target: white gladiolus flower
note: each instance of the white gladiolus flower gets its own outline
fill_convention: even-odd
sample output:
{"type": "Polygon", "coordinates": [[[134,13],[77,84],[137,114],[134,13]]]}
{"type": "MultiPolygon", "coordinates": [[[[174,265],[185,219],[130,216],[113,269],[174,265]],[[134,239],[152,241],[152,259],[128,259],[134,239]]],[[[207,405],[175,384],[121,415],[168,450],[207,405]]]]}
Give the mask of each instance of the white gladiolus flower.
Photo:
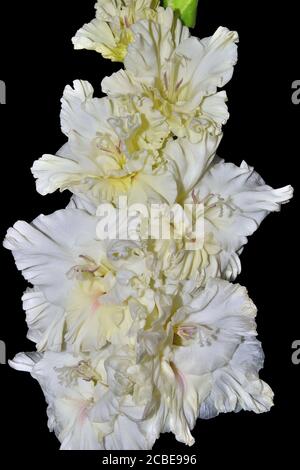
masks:
{"type": "Polygon", "coordinates": [[[153,425],[149,426],[149,433],[145,424],[151,417],[153,410],[149,404],[152,400],[152,391],[151,374],[146,366],[138,366],[134,364],[129,350],[121,350],[117,352],[111,347],[107,347],[90,355],[83,354],[75,356],[67,352],[46,352],[42,355],[37,353],[23,354],[18,354],[10,364],[15,369],[29,372],[38,381],[42,388],[48,405],[48,425],[50,430],[54,431],[60,442],[62,450],[97,450],[150,449],[158,435],[153,425]]]}
{"type": "Polygon", "coordinates": [[[134,279],[140,279],[147,274],[147,260],[138,244],[134,242],[119,241],[115,242],[96,240],[97,218],[77,209],[65,209],[48,216],[39,216],[31,225],[21,221],[8,231],[4,246],[12,251],[18,268],[34,287],[25,293],[23,299],[30,331],[29,337],[38,343],[38,350],[48,349],[58,351],[67,343],[76,351],[90,351],[104,346],[107,342],[128,344],[129,332],[133,322],[126,300],[132,295],[138,295],[141,303],[152,304],[147,289],[134,288],[135,284],[134,279]],[[126,286],[122,288],[122,280],[125,276],[127,282],[126,286]]]}
{"type": "Polygon", "coordinates": [[[212,37],[200,40],[194,37],[189,37],[188,29],[182,26],[180,20],[175,19],[172,9],[159,11],[157,20],[141,20],[131,28],[135,35],[135,41],[129,46],[125,62],[125,71],[121,70],[106,78],[102,82],[102,90],[110,96],[118,96],[127,94],[148,97],[152,100],[156,107],[167,119],[171,131],[178,137],[188,136],[192,142],[200,142],[208,134],[216,136],[221,134],[222,125],[228,120],[225,91],[217,92],[217,88],[223,87],[231,78],[237,58],[237,33],[232,32],[225,28],[220,27],[212,37]]]}
{"type": "MultiPolygon", "coordinates": [[[[282,204],[288,203],[293,194],[293,188],[289,185],[279,189],[274,189],[267,185],[254,169],[255,168],[249,166],[243,161],[239,167],[231,163],[226,163],[222,159],[210,167],[199,183],[194,188],[188,200],[209,199],[214,196],[221,199],[214,201],[205,202],[207,209],[210,213],[208,217],[211,221],[211,226],[215,214],[219,212],[213,210],[223,205],[223,210],[220,216],[224,215],[224,224],[219,221],[220,229],[220,239],[221,237],[221,231],[226,230],[229,219],[231,221],[230,231],[235,228],[231,225],[239,226],[242,233],[234,232],[236,233],[226,234],[228,238],[232,237],[233,243],[228,245],[236,249],[246,242],[245,238],[237,242],[234,235],[245,237],[252,234],[269,213],[279,211],[282,204]],[[243,229],[246,223],[247,227],[243,229]]],[[[222,236],[225,235],[222,231],[222,236]]]]}
{"type": "Polygon", "coordinates": [[[164,431],[172,431],[178,440],[189,445],[195,443],[190,431],[194,427],[197,417],[208,418],[222,412],[237,411],[241,409],[253,411],[257,413],[268,411],[272,405],[273,394],[269,386],[259,379],[258,372],[263,364],[263,355],[259,342],[255,339],[256,333],[255,317],[256,310],[245,289],[238,285],[234,285],[222,280],[211,279],[204,289],[175,297],[169,311],[154,321],[152,325],[139,336],[138,341],[139,348],[144,348],[148,344],[146,353],[153,356],[156,371],[154,380],[161,396],[160,409],[157,413],[156,418],[164,431]]]}
{"type": "Polygon", "coordinates": [[[46,155],[34,163],[32,171],[37,180],[37,191],[44,195],[53,192],[58,189],[63,190],[67,189],[90,200],[97,205],[102,201],[117,202],[120,195],[128,195],[130,203],[146,201],[148,197],[172,203],[176,197],[176,185],[172,176],[161,159],[158,152],[169,133],[165,119],[159,111],[154,109],[149,99],[135,97],[125,100],[111,100],[107,98],[93,98],[93,89],[88,82],[74,81],[74,89],[67,85],[62,100],[61,125],[63,131],[68,138],[68,143],[61,148],[56,156],[46,155]]]}
{"type": "Polygon", "coordinates": [[[239,167],[231,163],[226,163],[222,160],[210,167],[203,177],[196,185],[184,202],[185,204],[198,203],[203,204],[204,227],[205,236],[215,244],[219,249],[217,256],[219,271],[216,275],[233,281],[240,272],[240,263],[238,257],[247,241],[247,237],[253,234],[268,214],[280,211],[281,205],[289,202],[293,195],[293,189],[290,185],[275,190],[267,185],[254,169],[243,162],[239,167]]]}
{"type": "Polygon", "coordinates": [[[269,213],[279,211],[282,204],[286,203],[292,198],[293,190],[290,185],[276,190],[265,184],[261,177],[243,161],[240,168],[233,164],[218,160],[212,162],[214,154],[201,154],[198,145],[189,143],[186,139],[178,139],[167,144],[165,151],[166,158],[173,166],[175,179],[181,183],[178,189],[178,200],[183,206],[167,208],[165,214],[157,221],[165,225],[165,233],[170,233],[170,238],[156,240],[152,247],[160,263],[162,271],[168,278],[182,280],[196,277],[204,282],[211,277],[221,277],[233,281],[241,271],[239,256],[248,238],[257,229],[262,221],[269,213]],[[195,227],[197,223],[203,228],[200,234],[195,233],[195,227]]]}
{"type": "Polygon", "coordinates": [[[133,34],[131,30],[132,24],[141,19],[148,18],[155,18],[158,0],[98,0],[95,6],[96,10],[96,18],[89,23],[84,25],[76,34],[72,41],[74,45],[75,49],[83,49],[94,50],[102,54],[103,57],[116,62],[122,62],[126,56],[128,45],[133,41],[133,34]]]}

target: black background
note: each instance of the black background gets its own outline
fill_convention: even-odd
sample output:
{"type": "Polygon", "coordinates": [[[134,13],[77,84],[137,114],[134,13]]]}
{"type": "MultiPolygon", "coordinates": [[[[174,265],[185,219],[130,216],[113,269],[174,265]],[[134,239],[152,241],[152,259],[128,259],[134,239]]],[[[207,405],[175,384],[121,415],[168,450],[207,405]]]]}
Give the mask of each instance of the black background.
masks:
{"type": "MultiPolygon", "coordinates": [[[[210,36],[219,25],[237,30],[240,36],[239,59],[233,79],[227,87],[231,117],[224,131],[224,137],[218,153],[221,157],[238,164],[244,159],[251,165],[275,188],[291,183],[297,191],[292,203],[283,207],[282,214],[271,214],[250,241],[242,256],[243,271],[237,282],[247,286],[250,295],[258,307],[258,332],[266,355],[265,366],[260,376],[269,383],[275,392],[275,404],[270,413],[257,415],[245,412],[223,415],[209,421],[199,421],[195,430],[196,443],[192,450],[176,442],[172,435],[163,435],[154,448],[154,452],[200,453],[199,462],[212,465],[218,460],[224,464],[241,466],[262,460],[275,464],[280,456],[286,462],[297,458],[299,411],[299,388],[300,366],[291,364],[292,342],[300,337],[298,294],[299,247],[297,194],[299,147],[299,128],[300,106],[292,105],[292,81],[300,79],[299,52],[299,17],[295,10],[296,2],[270,2],[268,7],[261,1],[248,2],[199,0],[198,21],[194,34],[201,37],[210,36]]],[[[93,0],[52,0],[52,2],[11,2],[10,6],[1,4],[0,59],[0,78],[7,84],[7,104],[0,107],[0,138],[1,240],[8,228],[18,219],[30,221],[42,212],[46,214],[65,206],[69,198],[67,193],[44,196],[37,195],[30,169],[33,161],[45,153],[55,153],[64,142],[59,123],[60,99],[65,85],[78,78],[91,81],[99,97],[101,78],[119,69],[120,64],[112,64],[93,51],[74,51],[70,40],[80,26],[94,17],[93,0]]],[[[14,371],[5,365],[0,365],[1,383],[1,447],[9,452],[11,458],[22,455],[25,463],[31,461],[37,449],[47,458],[63,459],[66,463],[75,453],[58,452],[59,445],[54,435],[48,432],[44,399],[38,384],[27,374],[14,371]]],[[[1,306],[0,339],[6,342],[8,359],[21,351],[32,350],[35,346],[26,339],[26,327],[20,299],[26,284],[15,268],[11,254],[1,248],[1,306]]],[[[99,455],[92,454],[100,463],[99,455]]]]}

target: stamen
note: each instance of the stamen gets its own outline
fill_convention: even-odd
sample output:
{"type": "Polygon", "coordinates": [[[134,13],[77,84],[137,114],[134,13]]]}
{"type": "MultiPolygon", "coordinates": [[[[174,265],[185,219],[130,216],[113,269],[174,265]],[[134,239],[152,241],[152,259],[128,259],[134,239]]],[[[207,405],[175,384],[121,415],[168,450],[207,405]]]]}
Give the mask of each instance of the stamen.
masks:
{"type": "Polygon", "coordinates": [[[70,280],[74,279],[81,279],[81,275],[84,273],[88,273],[93,274],[99,269],[99,267],[91,257],[84,255],[79,255],[79,258],[84,260],[88,264],[80,265],[76,265],[70,268],[70,270],[66,273],[66,277],[70,280]]]}
{"type": "Polygon", "coordinates": [[[226,200],[218,194],[210,194],[208,195],[207,195],[204,201],[205,207],[205,211],[209,211],[211,209],[219,208],[219,217],[223,217],[224,215],[224,208],[227,208],[229,212],[229,217],[231,217],[237,208],[233,203],[227,200],[226,200]],[[210,198],[211,199],[215,199],[213,198],[217,199],[212,202],[207,204],[210,198]]]}
{"type": "Polygon", "coordinates": [[[189,340],[194,338],[198,330],[197,326],[195,325],[180,325],[176,332],[178,336],[179,336],[183,339],[185,339],[189,340]]]}
{"type": "Polygon", "coordinates": [[[93,369],[89,359],[88,361],[82,360],[75,366],[67,366],[59,368],[57,366],[55,369],[58,373],[58,377],[60,384],[68,386],[77,384],[78,379],[82,379],[86,381],[93,381],[96,383],[100,383],[107,388],[107,384],[102,382],[102,376],[93,369]]]}
{"type": "Polygon", "coordinates": [[[194,188],[192,192],[192,197],[194,204],[199,204],[200,202],[199,198],[196,196],[194,188]]]}
{"type": "Polygon", "coordinates": [[[168,88],[168,82],[167,73],[165,72],[163,76],[165,87],[167,90],[168,88]]]}
{"type": "Polygon", "coordinates": [[[175,90],[177,91],[181,85],[183,81],[183,77],[176,85],[175,90]]]}
{"type": "Polygon", "coordinates": [[[113,152],[107,148],[105,148],[101,146],[98,144],[97,143],[97,148],[102,151],[108,153],[113,154],[113,152]]]}

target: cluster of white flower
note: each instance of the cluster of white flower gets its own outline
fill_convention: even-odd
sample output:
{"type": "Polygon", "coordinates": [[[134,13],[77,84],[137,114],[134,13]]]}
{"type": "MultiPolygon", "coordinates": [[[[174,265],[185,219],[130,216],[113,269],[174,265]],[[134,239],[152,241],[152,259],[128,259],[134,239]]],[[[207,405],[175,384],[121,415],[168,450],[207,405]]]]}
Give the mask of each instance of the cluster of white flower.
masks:
{"type": "Polygon", "coordinates": [[[292,197],[291,186],[275,190],[265,184],[261,177],[244,162],[238,167],[217,157],[216,153],[228,115],[225,91],[219,91],[231,78],[237,58],[237,33],[221,27],[210,37],[200,40],[192,35],[170,8],[159,7],[157,0],[98,0],[96,19],[79,30],[73,41],[76,48],[94,49],[113,61],[124,61],[124,68],[102,81],[103,98],[94,98],[91,84],[79,80],[65,89],[62,100],[61,127],[68,140],[55,156],[46,154],[32,165],[38,192],[44,194],[67,189],[73,193],[69,206],[48,216],[41,215],[30,224],[19,220],[8,232],[4,245],[12,251],[17,266],[32,286],[24,293],[23,303],[29,329],[28,338],[36,343],[37,352],[19,354],[10,363],[15,369],[28,371],[40,383],[48,404],[49,429],[55,431],[63,449],[151,449],[161,432],[173,432],[177,440],[192,446],[194,442],[191,432],[198,417],[208,419],[222,412],[249,410],[259,413],[271,409],[273,390],[257,376],[263,364],[263,352],[256,338],[255,307],[242,286],[231,283],[240,272],[240,255],[249,235],[254,232],[268,213],[280,210],[280,206],[292,197]],[[129,203],[180,205],[198,202],[202,207],[202,211],[187,215],[191,226],[196,217],[204,219],[204,238],[200,247],[191,251],[185,247],[192,235],[189,225],[180,238],[176,234],[176,223],[166,215],[165,223],[171,226],[169,239],[102,239],[97,236],[98,211],[100,204],[109,203],[117,210],[120,196],[127,196],[129,203]]]}

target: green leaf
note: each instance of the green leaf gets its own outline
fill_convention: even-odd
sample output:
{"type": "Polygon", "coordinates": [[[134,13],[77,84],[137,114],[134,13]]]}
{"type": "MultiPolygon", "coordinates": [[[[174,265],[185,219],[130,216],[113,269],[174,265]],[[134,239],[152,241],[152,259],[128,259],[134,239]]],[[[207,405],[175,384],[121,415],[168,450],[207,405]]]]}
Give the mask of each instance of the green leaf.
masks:
{"type": "Polygon", "coordinates": [[[171,7],[175,11],[179,13],[180,18],[185,25],[189,27],[194,27],[196,23],[198,0],[163,0],[164,7],[171,7]]]}

